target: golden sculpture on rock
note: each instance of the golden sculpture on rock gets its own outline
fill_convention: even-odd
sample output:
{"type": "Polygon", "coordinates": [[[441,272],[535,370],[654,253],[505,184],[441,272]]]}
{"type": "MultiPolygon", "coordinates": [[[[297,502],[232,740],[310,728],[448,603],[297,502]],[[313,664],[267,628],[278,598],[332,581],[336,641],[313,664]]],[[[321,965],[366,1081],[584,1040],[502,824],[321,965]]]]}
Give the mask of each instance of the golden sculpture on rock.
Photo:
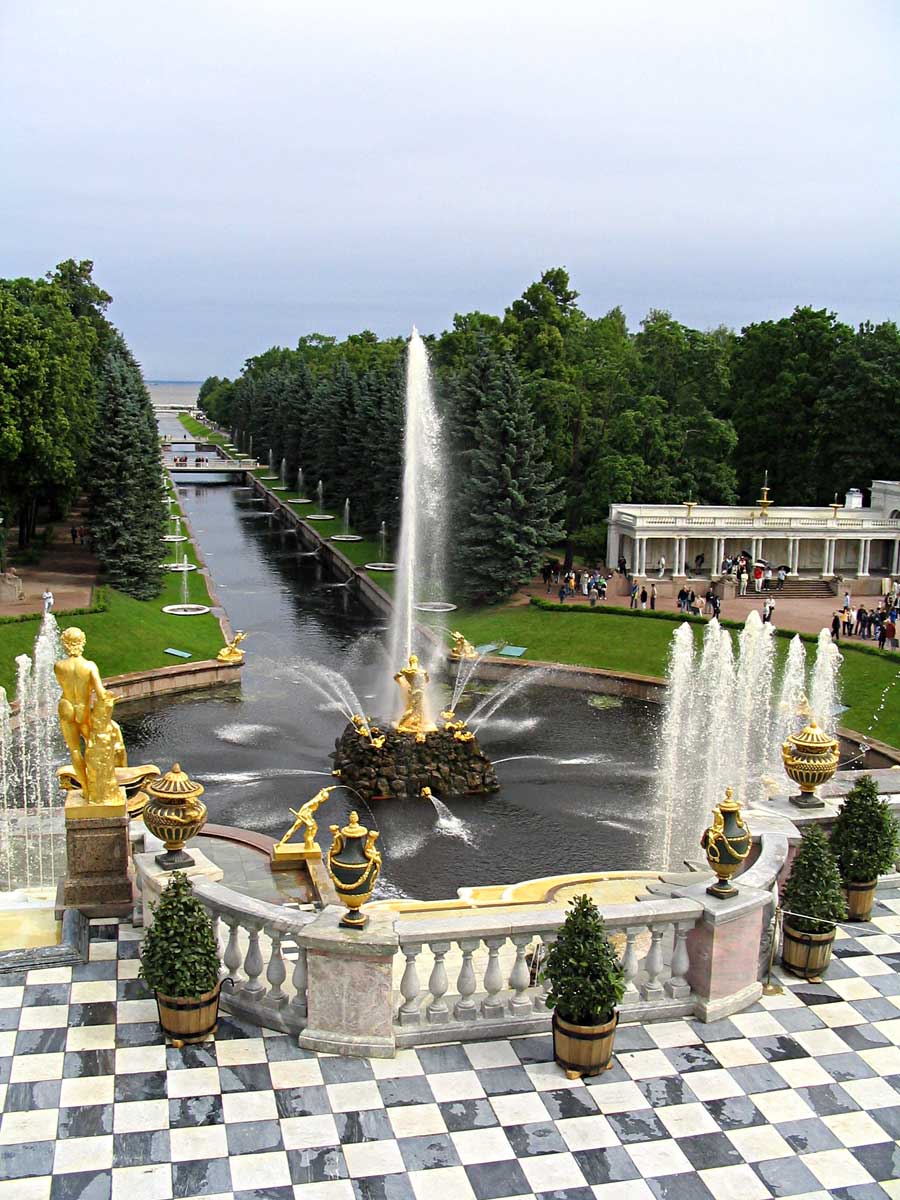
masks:
{"type": "Polygon", "coordinates": [[[322,857],[321,849],[315,839],[318,828],[314,815],[319,808],[339,785],[333,785],[323,788],[297,810],[289,809],[295,819],[291,827],[271,849],[271,861],[273,869],[283,869],[294,865],[302,860],[322,857]],[[302,845],[290,841],[302,828],[305,833],[302,845]]]}
{"type": "Polygon", "coordinates": [[[217,653],[217,661],[230,664],[238,664],[244,661],[244,651],[238,648],[240,643],[247,637],[243,630],[236,630],[232,639],[217,653]]]}
{"type": "Polygon", "coordinates": [[[453,645],[449,655],[451,659],[458,660],[471,660],[478,657],[476,649],[465,637],[460,631],[451,631],[450,636],[453,641],[453,645]]]}
{"type": "Polygon", "coordinates": [[[415,735],[423,740],[426,733],[436,731],[437,726],[429,721],[425,713],[425,688],[429,680],[428,672],[419,667],[419,660],[415,654],[410,654],[407,665],[401,668],[394,676],[394,680],[398,683],[406,698],[406,706],[396,725],[397,732],[415,735]]]}
{"type": "Polygon", "coordinates": [[[132,816],[140,812],[147,800],[142,787],[148,780],[159,775],[159,769],[151,763],[129,768],[121,728],[111,715],[117,698],[104,687],[97,664],[83,656],[87,637],[78,627],[68,627],[60,636],[68,657],[55,662],[54,673],[63,693],[58,705],[59,722],[71,759],[70,765],[58,768],[57,775],[61,788],[71,794],[66,807],[68,817],[97,815],[89,807],[100,805],[129,812],[132,816]]]}

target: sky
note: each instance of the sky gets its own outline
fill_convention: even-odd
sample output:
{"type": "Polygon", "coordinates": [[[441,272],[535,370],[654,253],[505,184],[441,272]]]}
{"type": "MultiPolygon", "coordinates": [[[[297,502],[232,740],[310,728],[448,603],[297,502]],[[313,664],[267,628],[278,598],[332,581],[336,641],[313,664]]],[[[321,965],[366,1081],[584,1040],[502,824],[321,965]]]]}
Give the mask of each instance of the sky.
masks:
{"type": "Polygon", "coordinates": [[[383,336],[448,328],[456,311],[502,312],[545,268],[563,264],[592,316],[620,304],[634,328],[652,307],[699,328],[781,317],[800,304],[827,307],[848,321],[900,319],[900,158],[898,151],[900,8],[893,0],[717,0],[585,0],[439,0],[362,2],[289,0],[0,0],[0,276],[39,276],[65,258],[93,259],[95,279],[115,296],[110,311],[151,379],[193,379],[238,373],[245,358],[313,331],[342,336],[368,327],[383,336]]]}

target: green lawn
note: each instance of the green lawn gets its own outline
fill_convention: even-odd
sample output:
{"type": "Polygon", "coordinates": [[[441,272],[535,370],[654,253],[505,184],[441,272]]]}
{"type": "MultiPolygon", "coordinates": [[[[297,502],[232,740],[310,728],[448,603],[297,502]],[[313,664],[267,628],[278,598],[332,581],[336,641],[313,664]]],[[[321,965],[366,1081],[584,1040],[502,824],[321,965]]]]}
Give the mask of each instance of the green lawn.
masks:
{"type": "Polygon", "coordinates": [[[179,413],[178,417],[181,424],[192,437],[198,438],[223,448],[230,440],[227,436],[216,433],[189,415],[179,413]]]}
{"type": "MultiPolygon", "coordinates": [[[[523,658],[610,669],[660,677],[665,675],[669,645],[676,625],[674,621],[646,619],[636,614],[562,613],[530,606],[482,609],[451,614],[452,624],[461,629],[472,643],[506,642],[528,647],[523,658]]],[[[841,672],[843,699],[849,710],[840,717],[843,726],[865,733],[881,701],[882,691],[896,680],[900,671],[900,654],[869,654],[842,644],[843,663],[841,672]]],[[[900,681],[888,691],[885,706],[872,730],[872,736],[900,747],[900,681]]],[[[778,654],[786,653],[788,639],[778,638],[778,654]]],[[[694,626],[696,639],[702,636],[702,626],[694,626]]]]}

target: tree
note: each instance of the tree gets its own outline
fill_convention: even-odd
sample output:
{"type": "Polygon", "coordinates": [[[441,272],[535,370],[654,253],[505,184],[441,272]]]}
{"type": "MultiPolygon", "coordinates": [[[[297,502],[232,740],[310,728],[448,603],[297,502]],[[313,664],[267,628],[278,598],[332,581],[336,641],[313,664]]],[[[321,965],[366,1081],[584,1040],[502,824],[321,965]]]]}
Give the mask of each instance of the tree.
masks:
{"type": "Polygon", "coordinates": [[[152,406],[138,366],[121,337],[115,338],[107,355],[101,371],[90,490],[91,528],[97,554],[110,584],[139,599],[148,599],[160,593],[162,580],[161,553],[166,517],[156,422],[152,406]]]}
{"type": "Polygon", "coordinates": [[[517,369],[508,356],[499,356],[484,343],[463,388],[479,389],[482,401],[474,430],[473,448],[463,453],[464,476],[458,481],[463,519],[457,523],[459,555],[457,565],[458,590],[466,599],[493,602],[503,598],[536,572],[547,549],[562,533],[557,517],[563,502],[558,488],[554,485],[544,437],[536,427],[533,413],[523,393],[517,369]]]}

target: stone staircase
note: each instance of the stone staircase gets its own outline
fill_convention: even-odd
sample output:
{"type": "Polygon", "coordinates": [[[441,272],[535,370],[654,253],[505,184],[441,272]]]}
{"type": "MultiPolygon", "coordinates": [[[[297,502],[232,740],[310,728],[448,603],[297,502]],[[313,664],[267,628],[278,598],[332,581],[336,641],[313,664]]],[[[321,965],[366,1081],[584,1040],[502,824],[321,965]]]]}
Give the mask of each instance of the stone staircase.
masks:
{"type": "Polygon", "coordinates": [[[792,576],[787,576],[780,594],[785,598],[829,598],[837,595],[837,586],[830,581],[819,578],[811,578],[792,576]]]}

